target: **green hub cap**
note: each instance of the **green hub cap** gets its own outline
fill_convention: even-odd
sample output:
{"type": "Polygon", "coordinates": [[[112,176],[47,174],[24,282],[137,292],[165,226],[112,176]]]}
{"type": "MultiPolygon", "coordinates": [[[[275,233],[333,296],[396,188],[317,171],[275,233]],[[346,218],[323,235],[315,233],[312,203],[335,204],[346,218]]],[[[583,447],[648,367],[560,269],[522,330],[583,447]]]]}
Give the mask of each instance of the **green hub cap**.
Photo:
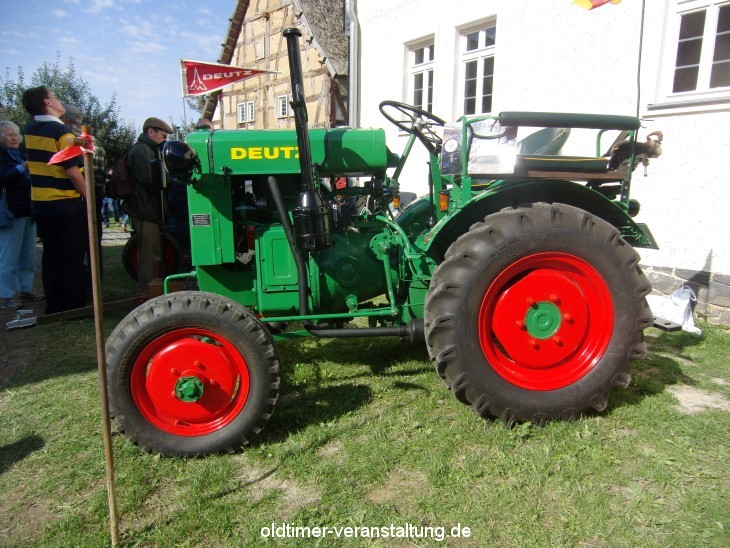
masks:
{"type": "Polygon", "coordinates": [[[175,394],[180,401],[187,402],[194,402],[202,397],[204,389],[204,385],[197,377],[192,376],[188,377],[183,377],[178,380],[175,387],[175,394]]]}
{"type": "Polygon", "coordinates": [[[559,308],[552,303],[545,301],[531,306],[528,311],[525,318],[525,326],[529,334],[533,337],[539,339],[546,339],[551,337],[559,330],[561,323],[561,313],[559,308]]]}

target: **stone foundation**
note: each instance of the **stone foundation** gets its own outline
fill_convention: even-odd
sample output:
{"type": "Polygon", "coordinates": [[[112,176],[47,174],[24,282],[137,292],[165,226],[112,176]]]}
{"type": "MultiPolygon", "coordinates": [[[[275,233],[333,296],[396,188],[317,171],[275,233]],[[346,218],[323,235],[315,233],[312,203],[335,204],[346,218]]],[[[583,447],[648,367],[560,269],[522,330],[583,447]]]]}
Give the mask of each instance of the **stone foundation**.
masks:
{"type": "Polygon", "coordinates": [[[730,326],[730,275],[714,273],[703,271],[693,271],[679,268],[646,266],[642,265],[642,269],[652,284],[655,294],[667,296],[684,285],[691,287],[697,297],[694,310],[695,322],[699,323],[706,320],[710,323],[730,326]]]}

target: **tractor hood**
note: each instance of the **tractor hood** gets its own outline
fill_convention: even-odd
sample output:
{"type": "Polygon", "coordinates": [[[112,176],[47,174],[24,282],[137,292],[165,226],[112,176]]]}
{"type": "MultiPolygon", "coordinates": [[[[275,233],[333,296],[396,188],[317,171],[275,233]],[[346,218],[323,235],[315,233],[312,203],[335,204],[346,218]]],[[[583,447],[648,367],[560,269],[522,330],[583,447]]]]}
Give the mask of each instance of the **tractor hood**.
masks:
{"type": "MultiPolygon", "coordinates": [[[[296,132],[292,130],[233,130],[197,131],[188,135],[188,144],[197,152],[203,173],[222,174],[227,167],[233,175],[297,174],[300,170],[296,132]]],[[[387,149],[384,130],[378,129],[333,128],[335,129],[310,129],[312,159],[319,175],[349,175],[353,176],[383,173],[388,167],[392,167],[394,155],[387,149]]]]}

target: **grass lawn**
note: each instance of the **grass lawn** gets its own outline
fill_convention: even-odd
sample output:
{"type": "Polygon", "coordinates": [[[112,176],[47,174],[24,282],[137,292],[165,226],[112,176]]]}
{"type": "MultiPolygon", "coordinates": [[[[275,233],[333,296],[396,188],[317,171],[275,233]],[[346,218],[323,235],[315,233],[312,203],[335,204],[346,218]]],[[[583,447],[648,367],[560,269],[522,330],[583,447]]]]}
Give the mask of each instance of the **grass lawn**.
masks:
{"type": "MultiPolygon", "coordinates": [[[[730,519],[730,331],[707,327],[702,336],[647,330],[650,354],[634,364],[631,387],[614,391],[607,412],[570,423],[554,422],[541,429],[526,423],[508,431],[498,420],[485,422],[451,396],[440,381],[423,348],[389,339],[299,340],[280,344],[284,381],[275,413],[259,439],[240,453],[196,459],[165,458],[143,453],[121,436],[114,436],[117,498],[123,546],[253,546],[257,545],[432,546],[443,536],[447,546],[729,546],[730,519]],[[325,534],[315,527],[329,527],[326,538],[302,538],[304,532],[325,534]],[[262,533],[288,533],[300,538],[263,538],[262,533]]],[[[93,323],[89,318],[0,334],[0,436],[0,546],[104,546],[110,542],[93,323]]],[[[105,246],[105,301],[132,295],[134,284],[121,270],[121,246],[105,246]]],[[[109,314],[104,321],[107,336],[122,316],[109,314]]]]}

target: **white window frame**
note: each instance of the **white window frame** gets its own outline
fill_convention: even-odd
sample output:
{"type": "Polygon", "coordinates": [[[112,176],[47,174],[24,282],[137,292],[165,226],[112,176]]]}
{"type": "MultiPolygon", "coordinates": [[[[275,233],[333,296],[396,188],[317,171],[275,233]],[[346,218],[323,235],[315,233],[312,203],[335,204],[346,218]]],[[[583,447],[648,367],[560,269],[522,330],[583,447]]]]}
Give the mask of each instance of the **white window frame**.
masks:
{"type": "Polygon", "coordinates": [[[255,106],[254,101],[247,101],[246,104],[246,122],[249,123],[254,123],[255,121],[255,106]]]}
{"type": "Polygon", "coordinates": [[[254,101],[245,101],[247,102],[237,103],[237,120],[238,124],[254,123],[255,119],[255,110],[254,101]]]}
{"type": "Polygon", "coordinates": [[[405,102],[432,113],[435,100],[435,44],[433,36],[406,45],[408,73],[407,91],[405,102]],[[416,97],[416,80],[421,79],[420,101],[416,97]]]}
{"type": "Polygon", "coordinates": [[[469,116],[489,114],[494,110],[495,99],[494,95],[495,85],[497,33],[497,21],[495,16],[459,28],[458,45],[458,94],[459,104],[458,112],[469,116]],[[477,68],[474,112],[466,113],[466,74],[467,64],[475,61],[477,68]],[[482,109],[485,94],[484,85],[484,59],[492,58],[491,93],[490,109],[482,109]],[[478,44],[476,49],[467,50],[468,38],[474,33],[478,33],[478,44]],[[488,36],[487,29],[494,29],[494,44],[487,43],[488,36]]]}
{"type": "Polygon", "coordinates": [[[277,106],[276,117],[281,119],[291,117],[293,116],[293,111],[291,107],[290,103],[292,99],[290,95],[278,95],[277,98],[277,106]]]}
{"type": "Polygon", "coordinates": [[[673,0],[669,5],[664,31],[662,59],[655,105],[650,105],[650,110],[666,107],[700,107],[704,105],[730,101],[730,86],[710,88],[710,81],[717,30],[718,17],[721,6],[730,9],[730,2],[726,0],[673,0]],[[706,12],[696,89],[674,92],[673,90],[679,40],[679,34],[682,17],[702,11],[706,12]]]}

